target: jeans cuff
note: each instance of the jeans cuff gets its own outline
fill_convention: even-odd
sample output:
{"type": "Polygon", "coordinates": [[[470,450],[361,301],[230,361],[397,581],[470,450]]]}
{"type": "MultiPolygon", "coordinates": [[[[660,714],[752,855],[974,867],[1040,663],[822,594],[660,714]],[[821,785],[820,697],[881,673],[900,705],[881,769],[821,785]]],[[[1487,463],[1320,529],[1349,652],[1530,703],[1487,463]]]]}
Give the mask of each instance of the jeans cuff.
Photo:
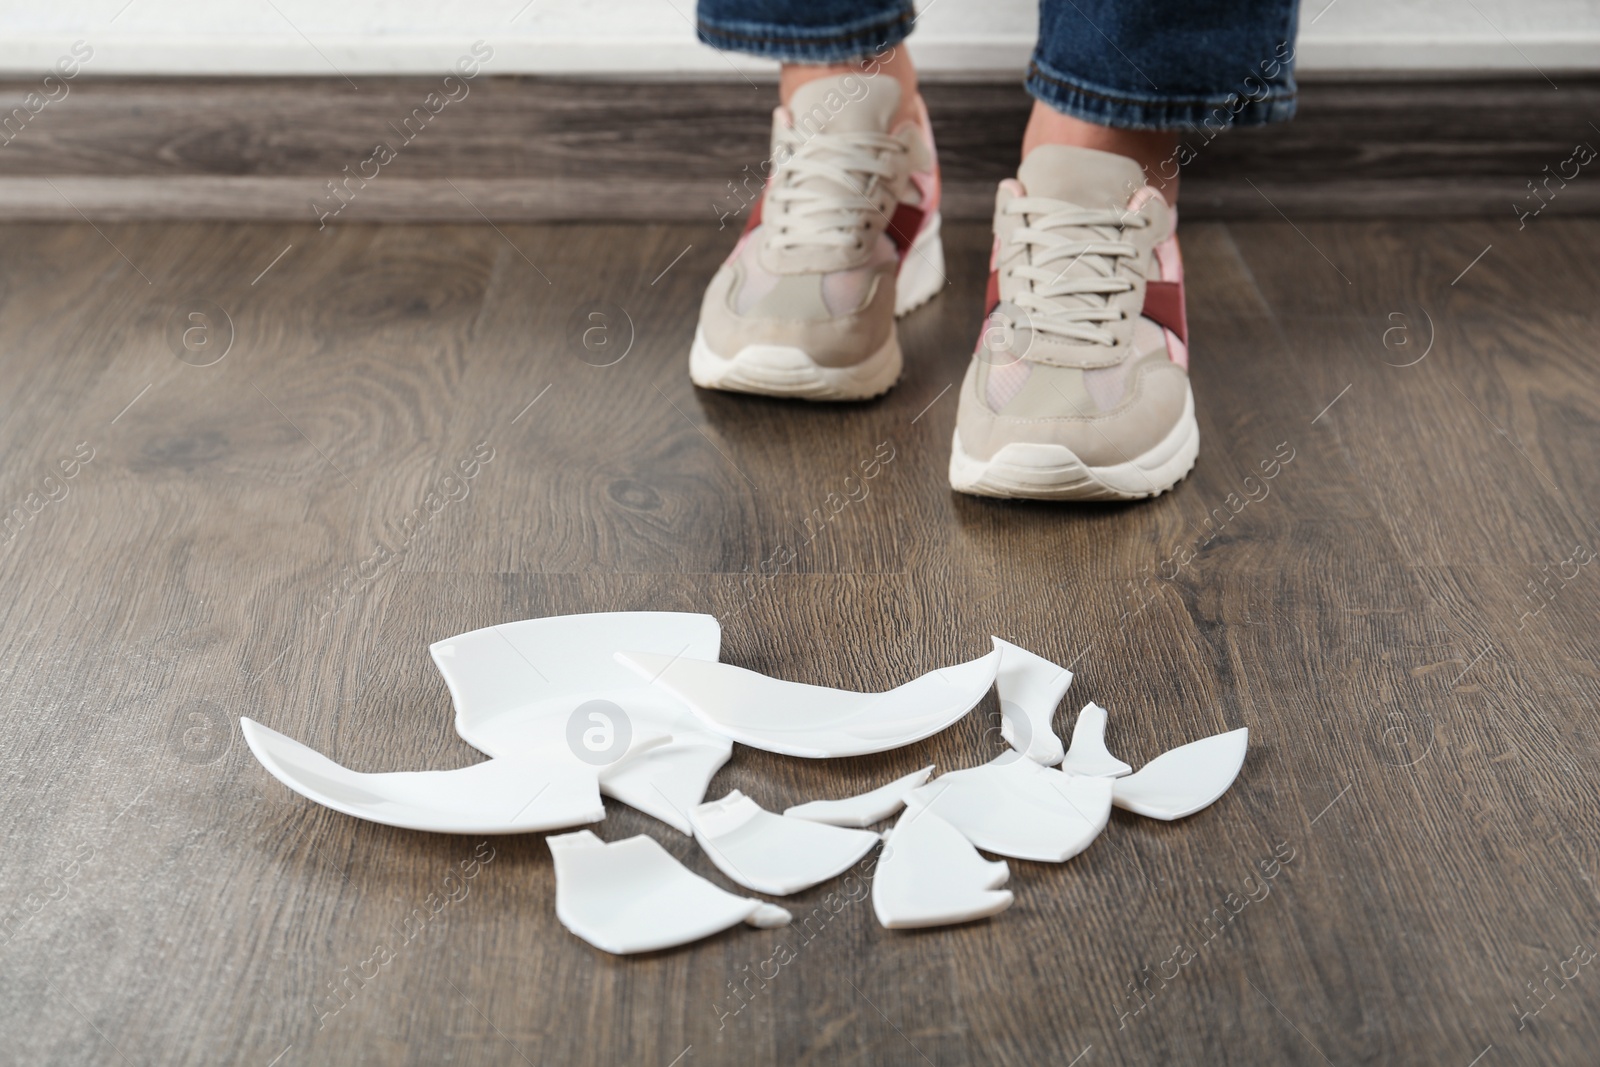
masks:
{"type": "Polygon", "coordinates": [[[1206,95],[1136,93],[1090,84],[1048,67],[1036,55],[1030,63],[1025,87],[1030,94],[1053,109],[1094,124],[1117,128],[1161,130],[1196,128],[1214,133],[1230,126],[1252,126],[1287,120],[1295,115],[1298,90],[1291,75],[1274,81],[1256,80],[1256,88],[1242,87],[1244,91],[1206,95]]]}
{"type": "Polygon", "coordinates": [[[912,0],[894,0],[883,10],[858,19],[826,26],[805,27],[788,24],[697,17],[697,38],[703,43],[720,50],[740,52],[785,62],[816,64],[836,63],[878,53],[903,41],[909,34],[916,16],[912,0]]]}

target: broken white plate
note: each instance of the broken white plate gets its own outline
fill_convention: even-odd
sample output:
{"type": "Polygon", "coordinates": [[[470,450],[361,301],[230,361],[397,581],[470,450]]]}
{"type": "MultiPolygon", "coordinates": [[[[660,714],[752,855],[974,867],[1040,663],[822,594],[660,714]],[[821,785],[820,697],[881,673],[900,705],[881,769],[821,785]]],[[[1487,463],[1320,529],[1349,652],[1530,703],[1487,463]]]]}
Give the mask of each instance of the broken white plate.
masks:
{"type": "Polygon", "coordinates": [[[575,935],[603,950],[617,955],[652,951],[692,942],[743,922],[764,928],[786,925],[792,917],[784,908],[753,898],[742,898],[725,891],[686,868],[651,837],[641,835],[608,844],[588,830],[548,838],[556,879],[556,912],[560,921],[575,935]]]}
{"type": "Polygon", "coordinates": [[[799,757],[822,758],[869,754],[904,746],[931,736],[956,722],[981,700],[994,681],[1001,655],[998,645],[990,654],[971,661],[936,670],[886,692],[862,693],[779,680],[739,667],[708,660],[644,651],[618,652],[616,658],[639,675],[682,700],[711,728],[751,747],[799,757]]]}
{"type": "Polygon", "coordinates": [[[1112,779],[1075,777],[1008,753],[985,765],[949,773],[912,792],[907,798],[907,814],[928,808],[957,828],[973,844],[986,851],[1022,859],[1059,863],[1084,850],[1108,823],[1112,797],[1112,779]]]}
{"type": "Polygon", "coordinates": [[[1237,778],[1245,759],[1248,741],[1248,728],[1240,728],[1184,745],[1161,754],[1134,774],[1114,781],[1112,801],[1117,807],[1156,819],[1174,820],[1196,813],[1220,798],[1237,778]]]}
{"type": "MultiPolygon", "coordinates": [[[[563,744],[453,770],[441,771],[363,773],[350,770],[304,744],[244,717],[240,728],[252,753],[275,778],[300,795],[335,810],[376,823],[410,829],[443,833],[506,834],[563,828],[603,820],[605,815],[598,788],[599,769],[580,761],[563,744]]],[[[666,742],[666,735],[635,736],[630,752],[638,753],[666,742]]]]}
{"type": "Polygon", "coordinates": [[[1012,643],[996,638],[995,642],[1002,654],[996,680],[1002,719],[1001,736],[1011,747],[1039,764],[1053,766],[1063,758],[1063,746],[1052,725],[1055,711],[1073,679],[1071,671],[1012,643]]]}
{"type": "Polygon", "coordinates": [[[794,893],[842,873],[880,842],[879,835],[865,830],[847,829],[768,812],[736,789],[722,799],[697,806],[691,813],[695,836],[715,865],[732,880],[753,890],[779,896],[794,893]]]}
{"type": "Polygon", "coordinates": [[[885,846],[875,870],[872,893],[874,910],[880,925],[892,929],[918,928],[965,922],[991,916],[1009,907],[1014,899],[1012,892],[998,889],[1009,879],[1009,867],[1002,861],[985,861],[959,830],[926,808],[907,811],[885,837],[885,846]]]}
{"type": "Polygon", "coordinates": [[[617,709],[605,712],[610,741],[620,746],[626,733],[657,730],[671,734],[671,742],[602,776],[602,792],[668,823],[687,835],[691,832],[687,811],[703,800],[709,780],[731,755],[731,741],[704,725],[681,701],[615,662],[613,652],[625,648],[714,660],[720,652],[720,626],[711,615],[674,612],[610,612],[538,618],[483,628],[434,643],[429,650],[452,695],[458,735],[481,751],[496,757],[537,750],[566,738],[583,704],[607,700],[617,709]]]}
{"type": "Polygon", "coordinates": [[[863,828],[888,818],[903,807],[908,793],[926,782],[934,769],[933,764],[925,768],[902,777],[869,792],[845,799],[814,801],[790,807],[783,812],[784,816],[844,827],[863,828]]]}
{"type": "Polygon", "coordinates": [[[1131,773],[1131,766],[1111,755],[1105,745],[1104,738],[1107,716],[1106,710],[1091,701],[1080,711],[1073,733],[1070,747],[1061,763],[1061,770],[1069,774],[1090,777],[1121,777],[1131,773]]]}

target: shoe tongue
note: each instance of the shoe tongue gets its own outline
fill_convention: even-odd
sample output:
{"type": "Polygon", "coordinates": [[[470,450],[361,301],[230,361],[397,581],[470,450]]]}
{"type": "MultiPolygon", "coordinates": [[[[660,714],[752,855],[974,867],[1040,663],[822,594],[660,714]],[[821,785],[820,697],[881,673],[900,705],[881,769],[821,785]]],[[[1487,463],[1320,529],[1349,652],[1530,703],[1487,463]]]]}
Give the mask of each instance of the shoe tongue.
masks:
{"type": "MultiPolygon", "coordinates": [[[[1121,155],[1080,147],[1042,145],[1030,152],[1019,169],[1018,178],[1027,195],[1061,201],[1085,209],[1124,210],[1135,192],[1145,185],[1142,167],[1132,159],[1121,155]]],[[[1081,256],[1060,266],[1058,279],[1103,278],[1102,257],[1081,256]]],[[[1071,308],[1103,308],[1107,304],[1105,296],[1085,294],[1065,294],[1052,299],[1058,304],[1071,308]]],[[[1112,240],[1116,239],[1115,231],[1096,228],[1092,231],[1112,240]]],[[[1062,341],[1066,347],[1078,347],[1078,341],[1062,341]]]]}
{"type": "Polygon", "coordinates": [[[796,129],[805,137],[821,132],[833,133],[888,132],[889,124],[900,102],[900,87],[893,78],[852,73],[813,80],[796,89],[788,105],[796,129]]]}
{"type": "Polygon", "coordinates": [[[1146,184],[1141,166],[1129,157],[1087,148],[1052,145],[1042,145],[1033,149],[1022,163],[1017,176],[1028,195],[1060,200],[1084,208],[1125,208],[1134,193],[1146,184]]]}

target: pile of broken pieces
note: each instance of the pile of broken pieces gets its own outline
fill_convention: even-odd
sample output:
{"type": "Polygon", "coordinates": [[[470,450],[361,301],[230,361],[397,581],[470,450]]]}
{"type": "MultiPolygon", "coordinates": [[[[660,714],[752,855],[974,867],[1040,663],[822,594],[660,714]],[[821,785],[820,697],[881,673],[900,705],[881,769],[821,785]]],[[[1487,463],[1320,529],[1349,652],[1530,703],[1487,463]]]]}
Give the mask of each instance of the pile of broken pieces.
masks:
{"type": "MultiPolygon", "coordinates": [[[[602,821],[608,795],[695,837],[719,871],[748,890],[783,897],[837,877],[882,843],[871,889],[875,914],[888,929],[940,926],[992,916],[1012,904],[1006,863],[985,860],[979,853],[1058,863],[1082,852],[1107,825],[1112,806],[1164,821],[1190,816],[1218,799],[1236,779],[1246,755],[1247,729],[1222,733],[1167,751],[1135,773],[1105,747],[1106,710],[1091,702],[1079,712],[1069,748],[1052,731],[1052,718],[1073,678],[1069,670],[997,637],[987,656],[933,671],[885,693],[861,693],[783,681],[719,661],[721,631],[712,615],[669,612],[616,612],[542,618],[489,627],[435,643],[429,649],[452,695],[458,735],[491,759],[450,771],[360,773],[246,717],[240,725],[252,752],[269,772],[295,792],[342,813],[392,826],[443,833],[502,834],[555,830],[602,821]],[[961,720],[993,687],[998,690],[1006,752],[986,764],[937,776],[928,766],[859,796],[799,804],[777,815],[737,791],[704,803],[711,776],[730,759],[734,743],[802,758],[834,758],[890,751],[927,738],[961,720]],[[883,834],[868,829],[903,812],[883,834]]],[[[648,834],[609,843],[583,830],[547,838],[555,866],[557,917],[575,935],[612,954],[639,953],[684,944],[739,924],[782,927],[792,916],[777,904],[728,892],[687,869],[648,834]]]]}

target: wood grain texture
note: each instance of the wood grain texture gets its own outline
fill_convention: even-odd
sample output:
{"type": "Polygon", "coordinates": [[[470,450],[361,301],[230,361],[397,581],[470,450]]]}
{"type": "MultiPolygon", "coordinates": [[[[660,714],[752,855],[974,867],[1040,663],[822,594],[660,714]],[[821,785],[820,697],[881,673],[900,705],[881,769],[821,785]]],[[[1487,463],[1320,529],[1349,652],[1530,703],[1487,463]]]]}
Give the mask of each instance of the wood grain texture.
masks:
{"type": "MultiPolygon", "coordinates": [[[[767,81],[633,82],[484,76],[446,89],[456,100],[417,114],[441,78],[362,78],[357,91],[341,78],[83,78],[67,84],[68,95],[5,130],[0,151],[0,219],[269,219],[304,221],[336,203],[328,186],[355,174],[338,220],[543,220],[560,219],[717,221],[758,189],[775,93],[767,81]],[[379,141],[394,148],[395,158],[379,167],[365,165],[379,141]]],[[[1537,206],[1527,185],[1559,172],[1578,142],[1596,143],[1590,121],[1600,103],[1600,79],[1563,76],[1558,92],[1542,80],[1312,81],[1301,87],[1299,117],[1292,123],[1215,135],[1202,125],[1185,132],[1185,217],[1193,219],[1478,215],[1514,217],[1513,203],[1537,206]]],[[[1030,101],[1018,84],[936,83],[925,87],[939,146],[948,218],[987,219],[997,181],[1012,175],[1030,101]]],[[[1600,212],[1600,182],[1580,178],[1553,184],[1549,215],[1600,212]]],[[[0,115],[14,114],[36,83],[0,81],[0,115]]]]}
{"type": "MultiPolygon", "coordinates": [[[[1600,927],[1596,717],[1600,570],[1550,579],[1577,546],[1596,547],[1600,386],[1593,359],[1600,223],[1544,217],[1519,232],[1513,220],[1185,224],[1195,384],[1204,444],[1197,470],[1173,493],[1137,506],[1062,507],[960,498],[944,482],[954,397],[981,309],[989,234],[981,223],[947,227],[948,290],[900,324],[908,370],[887,398],[860,406],[794,404],[695,391],[684,372],[702,285],[733,239],[713,224],[504,225],[12,224],[0,231],[0,333],[10,378],[0,399],[1,503],[26,515],[0,546],[0,737],[0,1061],[162,1064],[1066,1064],[1583,1063],[1600,1037],[1596,976],[1556,974],[1600,927]],[[448,694],[425,654],[429,641],[496,622],[570,611],[707,610],[722,619],[726,660],[803,681],[872,689],[981,652],[994,633],[1075,667],[1058,733],[1091,698],[1110,709],[1109,745],[1134,764],[1208,732],[1248,725],[1252,750],[1238,784],[1217,806],[1175,825],[1118,814],[1094,847],[1065,865],[1012,863],[1016,906],[989,922],[891,933],[836,881],[785,900],[801,921],[628,960],[599,954],[559,926],[544,834],[494,839],[460,901],[429,909],[481,842],[365,824],[302,801],[255,764],[235,726],[247,714],[361,770],[464,766],[479,757],[453,734],[448,694]],[[484,445],[494,458],[383,568],[362,567],[457,463],[484,445]],[[863,498],[821,524],[813,516],[885,441],[894,452],[863,498]],[[583,349],[574,325],[596,308],[611,317],[622,359],[583,349]],[[174,349],[171,323],[213,304],[211,342],[228,348],[174,349]],[[82,444],[93,452],[47,504],[27,502],[82,444]],[[796,560],[771,580],[747,577],[783,545],[796,560]],[[1290,853],[1265,896],[1255,872],[1290,853]]],[[[866,789],[930,761],[955,770],[997,753],[994,697],[949,731],[893,754],[815,763],[739,749],[710,792],[739,788],[770,808],[866,789]]],[[[650,833],[694,870],[728,885],[690,839],[611,802],[601,837],[650,833]]]]}

